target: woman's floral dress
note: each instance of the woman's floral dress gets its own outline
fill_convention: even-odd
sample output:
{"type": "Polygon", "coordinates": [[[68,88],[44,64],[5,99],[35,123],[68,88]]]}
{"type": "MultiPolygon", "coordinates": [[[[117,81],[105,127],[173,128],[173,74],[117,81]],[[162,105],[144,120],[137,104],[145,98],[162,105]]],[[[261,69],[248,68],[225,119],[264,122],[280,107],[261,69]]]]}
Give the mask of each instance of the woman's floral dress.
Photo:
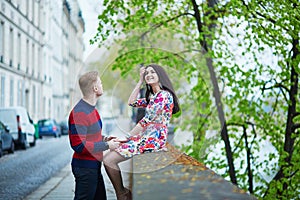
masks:
{"type": "Polygon", "coordinates": [[[143,130],[140,134],[130,137],[128,142],[122,144],[115,150],[123,156],[127,158],[131,157],[135,155],[147,152],[155,152],[167,149],[166,148],[166,145],[168,129],[167,127],[171,118],[174,104],[173,101],[173,97],[171,93],[165,90],[161,90],[161,91],[155,94],[150,96],[150,100],[148,105],[145,98],[138,99],[129,106],[136,107],[146,107],[145,115],[139,122],[143,128],[143,130]]]}

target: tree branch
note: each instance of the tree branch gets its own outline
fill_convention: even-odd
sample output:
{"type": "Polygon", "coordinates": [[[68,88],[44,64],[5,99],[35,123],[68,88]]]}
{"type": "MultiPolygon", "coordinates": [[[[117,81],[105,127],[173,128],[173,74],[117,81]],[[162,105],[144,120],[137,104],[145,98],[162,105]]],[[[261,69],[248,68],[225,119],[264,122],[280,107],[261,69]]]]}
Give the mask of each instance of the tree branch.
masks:
{"type": "Polygon", "coordinates": [[[288,93],[289,89],[287,87],[280,83],[276,83],[276,84],[270,87],[264,87],[265,90],[276,88],[282,88],[286,90],[288,93]]]}
{"type": "Polygon", "coordinates": [[[167,23],[183,16],[187,16],[189,15],[194,16],[193,14],[188,12],[183,12],[185,13],[182,13],[178,15],[166,20],[153,25],[149,28],[146,32],[142,33],[141,38],[145,37],[145,35],[146,35],[151,31],[154,29],[156,29],[160,27],[166,23],[167,23]]]}
{"type": "MultiPolygon", "coordinates": [[[[250,14],[253,19],[257,19],[258,17],[255,15],[259,15],[259,16],[264,18],[268,21],[272,23],[272,24],[276,26],[277,25],[275,20],[271,19],[273,18],[268,18],[268,17],[256,11],[255,10],[255,14],[251,12],[248,6],[245,2],[245,1],[242,0],[242,1],[244,5],[248,10],[250,14]]],[[[264,33],[269,33],[269,32],[266,28],[266,27],[261,24],[263,23],[258,23],[258,25],[266,32],[264,33]]],[[[275,41],[280,42],[279,40],[274,37],[274,35],[270,34],[268,35],[275,41]]],[[[280,27],[282,28],[286,31],[288,32],[290,30],[283,28],[285,27],[280,27]]],[[[239,13],[243,15],[245,14],[243,13],[239,13]]]]}
{"type": "MultiPolygon", "coordinates": [[[[244,122],[249,125],[251,125],[252,129],[254,133],[254,135],[253,139],[250,144],[250,149],[252,149],[252,146],[257,136],[256,129],[255,131],[255,126],[258,126],[253,123],[248,121],[244,122]]],[[[233,123],[228,123],[228,126],[239,126],[244,127],[244,125],[239,123],[235,123],[231,122],[233,123]]],[[[243,135],[238,144],[239,145],[241,140],[243,137],[243,135]]],[[[235,148],[233,152],[236,152],[234,151],[238,148],[235,148]]]]}
{"type": "Polygon", "coordinates": [[[246,123],[252,126],[253,133],[254,131],[254,135],[253,139],[250,144],[250,149],[252,149],[252,147],[257,136],[257,134],[255,128],[255,124],[251,123],[252,122],[248,122],[246,123]]]}
{"type": "Polygon", "coordinates": [[[245,141],[246,155],[247,164],[248,180],[249,185],[248,189],[250,193],[253,193],[253,176],[251,166],[251,148],[249,148],[247,135],[247,131],[245,126],[243,126],[243,133],[245,141]]]}
{"type": "Polygon", "coordinates": [[[277,104],[278,106],[279,98],[278,99],[280,92],[284,93],[283,92],[281,88],[280,89],[280,90],[276,95],[274,106],[273,108],[272,106],[272,111],[271,116],[272,118],[276,110],[277,104]]]}
{"type": "Polygon", "coordinates": [[[289,93],[289,89],[281,83],[277,83],[276,79],[275,82],[276,82],[273,86],[267,87],[266,88],[266,84],[272,81],[273,80],[268,80],[270,81],[265,82],[265,84],[264,84],[262,89],[262,93],[264,93],[265,90],[267,90],[275,88],[279,88],[281,91],[286,101],[288,102],[288,99],[284,91],[283,90],[283,89],[287,92],[289,93]]]}
{"type": "Polygon", "coordinates": [[[293,115],[293,119],[294,118],[300,115],[300,112],[297,112],[293,115]]]}
{"type": "MultiPolygon", "coordinates": [[[[227,126],[229,127],[230,126],[235,126],[244,127],[244,124],[237,123],[233,122],[227,122],[227,126]]],[[[243,140],[243,136],[244,138],[243,134],[239,141],[237,145],[236,146],[232,151],[234,153],[240,145],[242,140],[243,140]]]]}
{"type": "MultiPolygon", "coordinates": [[[[203,21],[202,23],[200,12],[197,4],[195,0],[191,0],[191,1],[193,5],[194,15],[197,25],[198,32],[199,34],[203,33],[203,21]]],[[[208,52],[208,48],[206,43],[205,40],[206,40],[205,35],[203,35],[203,39],[201,40],[200,41],[201,47],[207,52],[208,52]]]]}
{"type": "MultiPolygon", "coordinates": [[[[187,63],[188,62],[185,58],[180,55],[178,54],[180,53],[173,53],[171,54],[179,58],[185,62],[187,63]]],[[[158,58],[158,60],[164,60],[169,58],[171,56],[166,56],[158,58]]]]}
{"type": "Polygon", "coordinates": [[[206,124],[208,118],[212,115],[212,111],[209,112],[211,113],[208,113],[205,117],[203,121],[200,125],[199,127],[198,125],[197,131],[203,130],[202,129],[206,124]]]}
{"type": "MultiPolygon", "coordinates": [[[[196,49],[192,49],[190,50],[185,50],[174,53],[170,52],[172,54],[186,62],[189,62],[183,57],[179,55],[181,54],[188,53],[192,51],[201,52],[200,50],[196,49]]],[[[167,56],[159,58],[160,59],[168,59],[169,57],[170,56],[167,56]]]]}
{"type": "Polygon", "coordinates": [[[293,133],[296,129],[300,128],[300,123],[295,123],[297,124],[293,124],[291,128],[292,130],[293,133]]]}
{"type": "MultiPolygon", "coordinates": [[[[272,23],[273,25],[277,26],[277,22],[273,19],[261,13],[256,10],[255,9],[254,13],[249,9],[249,7],[244,0],[242,0],[243,5],[245,6],[252,15],[253,18],[257,18],[254,14],[255,13],[256,15],[261,17],[272,23]]],[[[282,28],[286,31],[289,32],[290,30],[284,27],[280,27],[282,28]]],[[[259,5],[268,12],[266,8],[262,5],[261,4],[259,5]]],[[[264,29],[264,26],[260,26],[263,27],[264,29]]]]}
{"type": "Polygon", "coordinates": [[[236,150],[240,143],[243,138],[244,138],[245,142],[246,155],[247,167],[248,182],[249,186],[248,189],[250,193],[253,193],[253,176],[251,166],[251,148],[250,148],[248,143],[247,132],[245,124],[239,123],[229,123],[226,125],[231,126],[229,125],[236,126],[241,126],[243,129],[243,134],[237,146],[234,150],[233,153],[236,150]]]}

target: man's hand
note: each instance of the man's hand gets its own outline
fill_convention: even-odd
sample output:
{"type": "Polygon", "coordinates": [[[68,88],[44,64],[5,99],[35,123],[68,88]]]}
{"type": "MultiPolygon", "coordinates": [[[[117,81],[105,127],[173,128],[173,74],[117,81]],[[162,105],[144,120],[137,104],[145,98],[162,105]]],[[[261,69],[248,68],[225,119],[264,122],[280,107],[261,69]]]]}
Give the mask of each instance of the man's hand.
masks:
{"type": "Polygon", "coordinates": [[[118,139],[112,139],[107,142],[108,145],[110,150],[114,150],[119,147],[120,144],[121,143],[116,140],[118,139]]]}
{"type": "Polygon", "coordinates": [[[109,137],[105,137],[104,140],[106,142],[110,141],[110,140],[118,138],[115,136],[107,136],[109,137]]]}
{"type": "Polygon", "coordinates": [[[118,138],[118,139],[115,140],[119,142],[121,143],[124,143],[129,141],[129,138],[122,139],[118,138]]]}

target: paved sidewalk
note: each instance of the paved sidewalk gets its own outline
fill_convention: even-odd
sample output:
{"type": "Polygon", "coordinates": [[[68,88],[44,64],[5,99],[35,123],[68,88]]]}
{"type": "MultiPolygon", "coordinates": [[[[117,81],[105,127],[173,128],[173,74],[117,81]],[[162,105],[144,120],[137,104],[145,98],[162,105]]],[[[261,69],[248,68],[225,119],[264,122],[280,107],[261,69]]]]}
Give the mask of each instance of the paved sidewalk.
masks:
{"type": "MultiPolygon", "coordinates": [[[[75,181],[72,173],[70,164],[66,165],[61,171],[42,185],[35,191],[25,198],[25,200],[73,200],[74,196],[75,181]]],[[[107,200],[116,200],[115,192],[111,183],[105,171],[104,167],[102,167],[102,172],[106,186],[107,196],[107,200]]],[[[122,170],[124,184],[126,187],[130,187],[130,176],[127,169],[131,167],[130,162],[125,161],[120,166],[122,170]]]]}
{"type": "MultiPolygon", "coordinates": [[[[75,180],[73,175],[71,171],[71,164],[67,164],[63,169],[50,179],[42,185],[35,191],[23,199],[28,200],[72,200],[74,197],[75,184],[75,180]]],[[[114,128],[110,134],[121,137],[124,131],[128,131],[130,127],[129,119],[117,118],[114,122],[114,128]]],[[[130,160],[120,163],[121,172],[122,171],[124,186],[131,188],[131,177],[129,172],[133,171],[132,170],[132,165],[130,160]]],[[[107,175],[103,166],[102,167],[102,172],[104,179],[106,187],[107,195],[107,200],[116,200],[114,189],[107,175]]],[[[104,152],[105,153],[108,151],[104,152]]]]}

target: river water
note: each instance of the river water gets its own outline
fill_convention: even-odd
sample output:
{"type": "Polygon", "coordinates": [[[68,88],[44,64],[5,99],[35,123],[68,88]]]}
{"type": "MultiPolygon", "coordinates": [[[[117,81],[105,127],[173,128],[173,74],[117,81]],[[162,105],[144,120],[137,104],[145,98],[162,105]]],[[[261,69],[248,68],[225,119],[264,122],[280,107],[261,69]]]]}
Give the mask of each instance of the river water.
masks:
{"type": "MultiPolygon", "coordinates": [[[[262,163],[261,166],[253,169],[253,174],[257,175],[264,179],[268,182],[272,180],[276,173],[276,171],[271,171],[271,169],[276,168],[278,159],[278,153],[275,148],[268,140],[262,140],[259,145],[260,149],[252,151],[254,157],[256,157],[255,164],[262,163]],[[275,154],[275,159],[271,161],[268,159],[270,153],[275,154]],[[266,160],[268,162],[263,162],[266,160]]],[[[217,142],[208,149],[203,150],[203,154],[207,151],[208,155],[207,161],[211,161],[214,157],[214,160],[218,160],[221,162],[227,163],[226,157],[222,155],[222,151],[224,151],[224,143],[220,138],[217,131],[206,131],[206,138],[212,140],[210,139],[215,139],[217,142]]],[[[192,144],[193,140],[193,136],[192,132],[179,130],[174,133],[172,144],[176,146],[188,145],[192,144]]],[[[238,158],[234,160],[235,169],[241,173],[246,173],[246,163],[247,165],[246,156],[246,152],[242,152],[238,158]],[[245,164],[241,165],[241,163],[242,162],[245,164]]],[[[225,174],[225,168],[221,169],[218,169],[206,163],[205,162],[206,166],[213,170],[218,174],[225,174]]],[[[254,187],[262,185],[260,182],[254,182],[254,187]]],[[[234,140],[231,140],[231,148],[234,149],[233,144],[234,140]]],[[[229,177],[225,177],[226,180],[230,180],[229,177]]],[[[258,136],[256,140],[260,139],[258,136]]]]}

